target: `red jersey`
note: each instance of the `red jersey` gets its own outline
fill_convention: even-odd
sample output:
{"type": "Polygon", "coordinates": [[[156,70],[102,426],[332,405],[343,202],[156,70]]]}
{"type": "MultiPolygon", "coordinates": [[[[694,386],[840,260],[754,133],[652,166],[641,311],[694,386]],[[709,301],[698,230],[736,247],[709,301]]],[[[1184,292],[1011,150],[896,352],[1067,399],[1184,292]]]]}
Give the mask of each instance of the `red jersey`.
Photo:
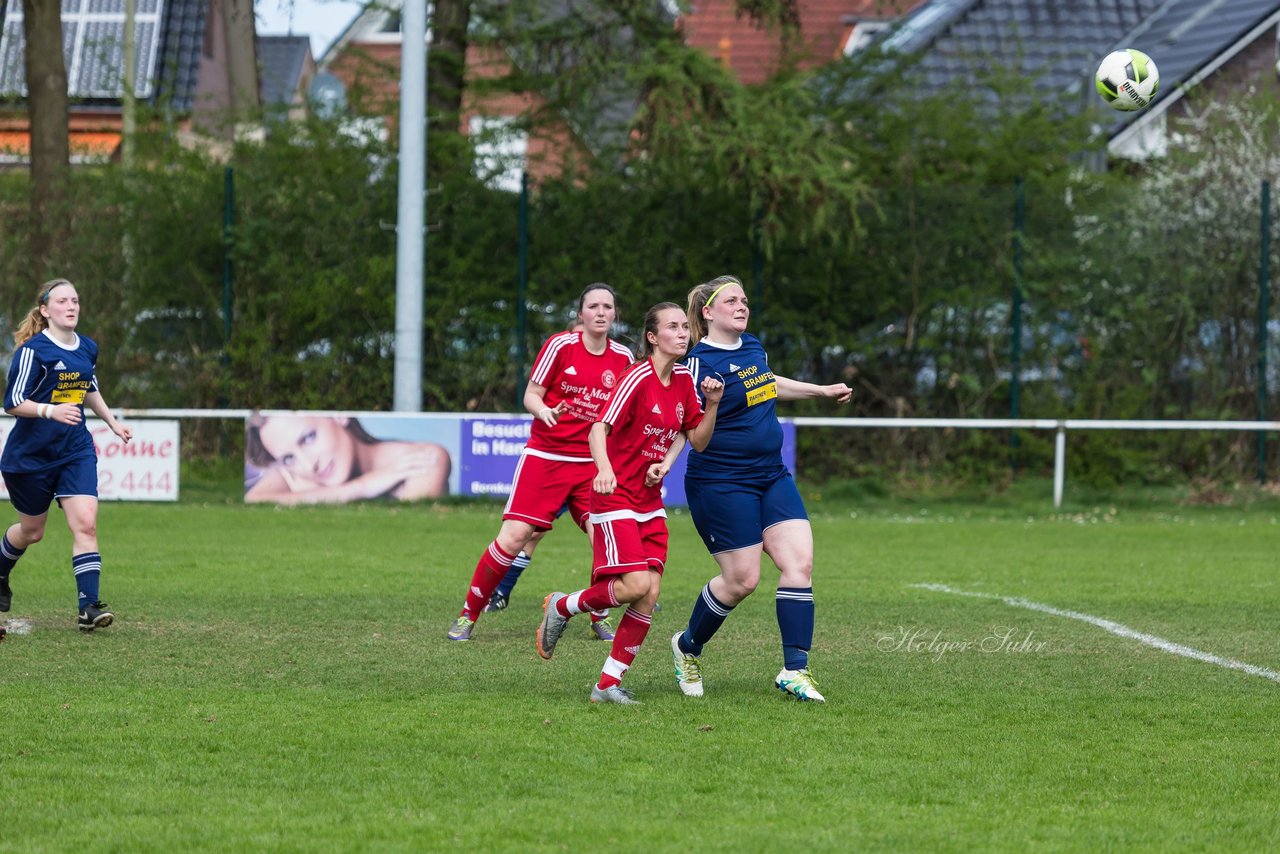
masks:
{"type": "Polygon", "coordinates": [[[675,364],[669,386],[663,386],[650,359],[632,366],[623,376],[601,420],[612,428],[607,440],[607,452],[617,480],[615,491],[608,496],[593,492],[591,498],[591,514],[631,510],[637,515],[664,515],[660,484],[651,487],[645,486],[645,475],[651,465],[662,461],[678,433],[694,430],[704,417],[704,411],[696,391],[691,372],[682,364],[675,364]]]}
{"type": "Polygon", "coordinates": [[[632,361],[632,354],[625,346],[608,338],[605,352],[597,356],[587,349],[579,332],[564,332],[550,337],[544,343],[531,372],[530,380],[546,389],[545,404],[553,408],[563,401],[568,401],[568,409],[558,417],[557,425],[553,429],[535,417],[526,448],[539,457],[590,462],[588,438],[591,425],[600,418],[618,381],[632,361]]]}

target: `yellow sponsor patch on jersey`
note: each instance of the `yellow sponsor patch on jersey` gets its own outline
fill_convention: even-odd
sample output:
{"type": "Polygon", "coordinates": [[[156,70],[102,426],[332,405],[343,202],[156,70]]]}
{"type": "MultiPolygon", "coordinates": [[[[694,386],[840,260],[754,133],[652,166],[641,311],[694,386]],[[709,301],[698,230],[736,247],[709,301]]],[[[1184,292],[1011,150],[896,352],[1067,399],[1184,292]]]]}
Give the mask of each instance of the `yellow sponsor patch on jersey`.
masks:
{"type": "Polygon", "coordinates": [[[771,382],[754,389],[747,393],[746,400],[748,406],[753,406],[766,401],[777,398],[777,389],[776,382],[771,382]]]}
{"type": "Polygon", "coordinates": [[[66,403],[78,404],[83,404],[85,398],[87,393],[87,389],[77,388],[69,389],[57,389],[52,392],[51,397],[51,402],[55,404],[66,403]]]}

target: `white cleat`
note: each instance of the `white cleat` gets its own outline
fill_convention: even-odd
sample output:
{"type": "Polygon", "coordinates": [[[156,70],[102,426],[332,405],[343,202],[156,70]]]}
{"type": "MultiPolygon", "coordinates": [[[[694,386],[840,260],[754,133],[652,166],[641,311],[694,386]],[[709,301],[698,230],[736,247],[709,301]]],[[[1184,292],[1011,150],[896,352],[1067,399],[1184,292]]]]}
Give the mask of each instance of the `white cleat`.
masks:
{"type": "Polygon", "coordinates": [[[685,696],[700,697],[704,696],[704,690],[701,673],[700,659],[696,656],[685,653],[679,648],[679,640],[683,633],[682,631],[673,635],[671,642],[675,673],[678,685],[685,696]]]}
{"type": "Polygon", "coordinates": [[[775,686],[786,694],[795,698],[800,701],[825,702],[825,698],[819,691],[815,680],[808,667],[795,671],[784,669],[779,673],[775,680],[775,686]]]}
{"type": "Polygon", "coordinates": [[[620,685],[614,685],[606,689],[602,689],[596,684],[592,689],[590,699],[592,703],[610,703],[627,705],[640,703],[631,693],[620,685]]]}

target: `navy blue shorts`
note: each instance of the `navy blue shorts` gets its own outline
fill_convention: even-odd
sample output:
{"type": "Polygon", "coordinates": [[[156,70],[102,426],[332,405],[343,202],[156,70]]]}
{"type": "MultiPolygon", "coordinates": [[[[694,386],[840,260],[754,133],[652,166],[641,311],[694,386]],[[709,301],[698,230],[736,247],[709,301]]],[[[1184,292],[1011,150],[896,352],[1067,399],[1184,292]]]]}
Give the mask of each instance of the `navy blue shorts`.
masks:
{"type": "Polygon", "coordinates": [[[84,496],[98,497],[97,457],[82,457],[43,471],[25,473],[7,472],[3,474],[5,485],[9,493],[11,503],[18,512],[28,516],[40,516],[47,512],[53,500],[67,497],[84,496]]]}
{"type": "Polygon", "coordinates": [[[692,477],[685,479],[686,495],[694,524],[711,555],[762,544],[764,530],[781,522],[808,518],[792,474],[784,469],[772,479],[741,482],[700,480],[692,477]]]}

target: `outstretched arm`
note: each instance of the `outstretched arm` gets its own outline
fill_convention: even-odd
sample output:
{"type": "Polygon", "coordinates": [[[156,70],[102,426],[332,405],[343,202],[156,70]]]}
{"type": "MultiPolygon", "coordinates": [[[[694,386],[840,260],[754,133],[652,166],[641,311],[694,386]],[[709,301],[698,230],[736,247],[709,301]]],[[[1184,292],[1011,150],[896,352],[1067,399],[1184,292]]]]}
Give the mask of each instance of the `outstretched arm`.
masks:
{"type": "Polygon", "coordinates": [[[837,383],[829,385],[821,385],[798,381],[775,374],[775,379],[777,384],[778,400],[793,400],[823,398],[833,398],[840,404],[848,403],[851,399],[852,389],[844,383],[837,383]]]}

